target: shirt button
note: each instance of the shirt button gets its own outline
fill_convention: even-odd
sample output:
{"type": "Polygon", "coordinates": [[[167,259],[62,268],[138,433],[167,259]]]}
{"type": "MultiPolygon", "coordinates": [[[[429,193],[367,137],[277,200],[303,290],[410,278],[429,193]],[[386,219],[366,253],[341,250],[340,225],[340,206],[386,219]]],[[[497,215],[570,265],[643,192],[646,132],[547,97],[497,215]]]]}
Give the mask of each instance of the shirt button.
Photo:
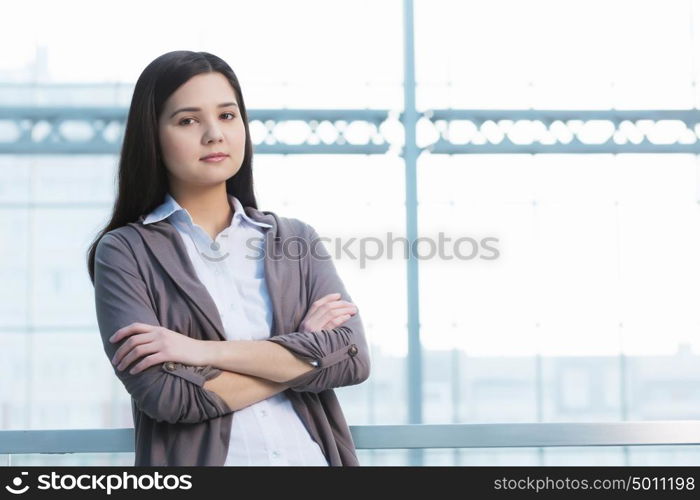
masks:
{"type": "Polygon", "coordinates": [[[356,345],[354,344],[353,344],[349,347],[348,352],[348,354],[353,357],[357,354],[358,350],[356,345]]]}
{"type": "Polygon", "coordinates": [[[261,410],[260,414],[264,417],[268,415],[267,414],[266,410],[261,410]]]}
{"type": "Polygon", "coordinates": [[[212,244],[211,242],[210,248],[215,251],[219,250],[220,246],[218,242],[213,242],[212,244]]]}
{"type": "Polygon", "coordinates": [[[275,449],[272,453],[273,457],[278,458],[280,456],[280,452],[276,450],[275,449]]]}
{"type": "Polygon", "coordinates": [[[165,365],[165,369],[169,371],[173,371],[175,370],[175,366],[174,362],[166,362],[165,365]]]}

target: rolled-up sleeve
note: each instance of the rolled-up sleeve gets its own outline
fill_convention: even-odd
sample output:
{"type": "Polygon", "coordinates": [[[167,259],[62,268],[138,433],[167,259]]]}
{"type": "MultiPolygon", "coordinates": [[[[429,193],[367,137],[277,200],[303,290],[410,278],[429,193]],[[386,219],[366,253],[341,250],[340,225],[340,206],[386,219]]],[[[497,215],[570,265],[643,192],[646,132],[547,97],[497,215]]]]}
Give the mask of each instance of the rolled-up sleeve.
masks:
{"type": "MultiPolygon", "coordinates": [[[[196,423],[222,416],[233,411],[218,394],[203,388],[204,383],[220,374],[221,370],[211,366],[191,366],[179,363],[168,362],[154,365],[136,374],[129,374],[127,370],[118,370],[113,366],[115,374],[119,378],[139,409],[158,422],[181,423],[196,423]]],[[[118,329],[136,322],[161,326],[150,302],[146,285],[138,270],[133,252],[122,236],[109,233],[101,238],[96,248],[94,282],[96,315],[104,350],[110,362],[119,347],[127,338],[115,344],[108,340],[118,329]]]]}
{"type": "MultiPolygon", "coordinates": [[[[319,392],[333,388],[360,384],[370,376],[370,355],[358,306],[358,312],[336,328],[311,332],[293,332],[271,337],[267,340],[283,346],[299,357],[306,360],[316,368],[285,383],[293,390],[299,392],[319,392]]],[[[308,252],[304,256],[309,304],[331,293],[340,293],[342,300],[353,302],[337,272],[332,259],[314,228],[304,223],[308,252]]]]}

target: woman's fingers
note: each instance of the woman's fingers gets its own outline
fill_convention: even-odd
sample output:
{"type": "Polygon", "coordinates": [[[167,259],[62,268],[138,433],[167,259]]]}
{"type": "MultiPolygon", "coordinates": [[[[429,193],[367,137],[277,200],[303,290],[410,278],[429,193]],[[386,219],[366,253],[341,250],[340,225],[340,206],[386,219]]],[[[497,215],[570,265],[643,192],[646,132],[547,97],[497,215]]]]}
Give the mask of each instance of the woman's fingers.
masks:
{"type": "Polygon", "coordinates": [[[341,295],[340,293],[333,293],[325,296],[312,303],[312,304],[308,311],[307,310],[307,315],[311,315],[322,305],[331,301],[339,299],[341,295]]]}
{"type": "Polygon", "coordinates": [[[339,307],[330,309],[325,313],[321,316],[320,320],[323,324],[327,323],[340,316],[343,316],[347,314],[354,314],[358,311],[355,306],[344,307],[339,307]]]}
{"type": "Polygon", "coordinates": [[[146,333],[158,327],[157,326],[141,323],[136,322],[119,329],[109,338],[110,342],[114,343],[118,342],[124,338],[131,335],[139,333],[146,333]]]}
{"type": "Polygon", "coordinates": [[[349,314],[346,314],[341,316],[340,316],[332,320],[322,327],[322,329],[331,329],[335,328],[339,326],[346,321],[353,315],[349,314]]]}
{"type": "Polygon", "coordinates": [[[162,362],[166,361],[162,353],[157,352],[148,356],[147,356],[132,368],[129,373],[134,374],[138,373],[152,366],[162,362]]]}
{"type": "Polygon", "coordinates": [[[302,328],[306,331],[317,331],[325,328],[325,325],[330,325],[336,318],[348,316],[340,322],[347,320],[351,316],[357,313],[357,307],[352,303],[348,301],[340,299],[341,293],[333,293],[325,296],[314,302],[308,310],[302,323],[302,328]]]}
{"type": "Polygon", "coordinates": [[[123,370],[130,366],[134,362],[139,359],[145,356],[160,352],[155,342],[149,342],[151,343],[142,344],[135,347],[124,357],[117,367],[117,370],[123,370]]]}
{"type": "MultiPolygon", "coordinates": [[[[356,309],[356,306],[352,303],[347,301],[341,300],[331,301],[320,306],[316,309],[315,314],[322,316],[326,314],[330,311],[336,310],[341,308],[345,308],[356,309]]],[[[311,313],[312,315],[315,313],[311,313]]]]}
{"type": "Polygon", "coordinates": [[[116,352],[112,360],[112,365],[122,364],[125,360],[125,358],[139,346],[149,343],[154,339],[155,335],[152,333],[142,333],[144,334],[133,335],[122,344],[116,352]]]}

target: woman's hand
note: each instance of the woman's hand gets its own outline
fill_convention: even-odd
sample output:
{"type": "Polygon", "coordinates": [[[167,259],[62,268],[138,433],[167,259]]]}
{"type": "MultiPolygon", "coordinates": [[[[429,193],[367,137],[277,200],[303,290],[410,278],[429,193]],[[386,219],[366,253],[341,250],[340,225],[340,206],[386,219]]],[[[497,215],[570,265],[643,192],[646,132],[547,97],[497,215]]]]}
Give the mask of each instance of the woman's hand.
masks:
{"type": "Polygon", "coordinates": [[[300,325],[299,330],[305,333],[335,328],[357,313],[357,307],[349,301],[340,300],[341,293],[334,293],[325,296],[314,302],[310,307],[300,325]]]}
{"type": "Polygon", "coordinates": [[[128,373],[136,374],[154,365],[168,361],[177,362],[198,366],[206,365],[207,355],[207,346],[205,341],[198,340],[160,326],[149,325],[142,323],[134,323],[120,329],[109,339],[111,343],[116,343],[127,337],[130,337],[120,346],[112,360],[112,364],[117,365],[117,370],[123,370],[136,360],[145,356],[145,358],[134,366],[128,373]]]}

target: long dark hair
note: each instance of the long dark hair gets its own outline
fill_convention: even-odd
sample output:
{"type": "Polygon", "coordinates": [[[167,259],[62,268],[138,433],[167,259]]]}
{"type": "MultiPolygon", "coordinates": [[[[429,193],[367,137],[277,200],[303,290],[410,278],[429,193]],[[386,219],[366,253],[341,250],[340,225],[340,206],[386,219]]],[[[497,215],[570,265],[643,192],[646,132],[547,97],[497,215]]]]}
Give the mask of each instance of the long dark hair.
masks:
{"type": "Polygon", "coordinates": [[[167,171],[162,159],[158,130],[158,119],[169,96],[192,77],[199,74],[218,72],[227,78],[236,94],[240,115],[245,127],[245,152],[241,167],[235,175],[226,181],[226,192],[238,198],[243,206],[258,208],[254,193],[252,169],[253,150],[249,130],[247,113],[239,82],[231,67],[219,57],[206,52],[172,51],[157,57],[143,70],[136,83],[128,114],[120,156],[118,174],[118,192],[114,203],[110,221],[98,234],[89,247],[87,254],[87,262],[90,278],[94,285],[94,264],[96,247],[100,240],[107,232],[136,221],[143,214],[149,213],[162,202],[168,189],[167,171]]]}

